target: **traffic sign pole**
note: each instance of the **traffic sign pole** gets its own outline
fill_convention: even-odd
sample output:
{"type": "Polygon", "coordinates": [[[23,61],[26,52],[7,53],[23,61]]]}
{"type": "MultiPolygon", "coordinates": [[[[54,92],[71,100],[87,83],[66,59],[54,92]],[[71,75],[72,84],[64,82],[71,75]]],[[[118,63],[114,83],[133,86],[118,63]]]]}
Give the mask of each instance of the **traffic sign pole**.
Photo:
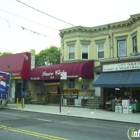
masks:
{"type": "Polygon", "coordinates": [[[61,80],[66,80],[67,78],[67,72],[61,72],[60,76],[60,81],[61,85],[60,90],[60,104],[59,111],[61,114],[61,110],[62,100],[62,96],[61,98],[62,94],[62,82],[61,84],[62,81],[61,80]]]}

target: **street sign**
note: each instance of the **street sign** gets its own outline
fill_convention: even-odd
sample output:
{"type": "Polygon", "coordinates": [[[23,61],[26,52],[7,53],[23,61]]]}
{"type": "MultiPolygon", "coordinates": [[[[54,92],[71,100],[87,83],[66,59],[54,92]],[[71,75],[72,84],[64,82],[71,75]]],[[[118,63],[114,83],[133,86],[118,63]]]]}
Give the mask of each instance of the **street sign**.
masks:
{"type": "Polygon", "coordinates": [[[62,72],[60,75],[60,79],[62,80],[66,80],[67,78],[67,72],[62,72]]]}

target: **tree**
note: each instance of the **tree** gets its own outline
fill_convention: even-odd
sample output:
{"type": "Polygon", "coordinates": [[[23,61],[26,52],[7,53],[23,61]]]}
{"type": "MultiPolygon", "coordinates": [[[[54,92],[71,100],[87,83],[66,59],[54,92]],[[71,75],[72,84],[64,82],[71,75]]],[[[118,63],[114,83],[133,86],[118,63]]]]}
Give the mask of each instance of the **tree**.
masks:
{"type": "Polygon", "coordinates": [[[59,48],[55,46],[51,46],[50,48],[45,48],[47,49],[42,50],[37,54],[36,55],[36,66],[51,65],[55,64],[59,64],[60,62],[60,49],[59,48]]]}
{"type": "Polygon", "coordinates": [[[13,54],[10,52],[5,52],[1,53],[0,51],[0,56],[5,56],[13,54]]]}

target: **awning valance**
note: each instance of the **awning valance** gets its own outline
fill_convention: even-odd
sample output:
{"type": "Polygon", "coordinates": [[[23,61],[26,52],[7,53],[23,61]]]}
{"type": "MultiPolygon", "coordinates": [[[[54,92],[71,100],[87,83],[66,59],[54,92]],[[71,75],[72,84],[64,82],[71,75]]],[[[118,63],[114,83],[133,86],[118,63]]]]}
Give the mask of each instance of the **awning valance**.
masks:
{"type": "Polygon", "coordinates": [[[30,79],[33,80],[59,80],[60,78],[61,71],[62,72],[67,72],[67,78],[76,78],[80,77],[84,78],[93,79],[93,60],[89,61],[87,61],[68,63],[64,63],[53,65],[46,66],[42,66],[32,69],[30,73],[30,79]]]}
{"type": "Polygon", "coordinates": [[[140,71],[126,71],[122,72],[116,72],[104,73],[100,74],[99,78],[97,79],[93,85],[95,87],[140,87],[140,71]]]}

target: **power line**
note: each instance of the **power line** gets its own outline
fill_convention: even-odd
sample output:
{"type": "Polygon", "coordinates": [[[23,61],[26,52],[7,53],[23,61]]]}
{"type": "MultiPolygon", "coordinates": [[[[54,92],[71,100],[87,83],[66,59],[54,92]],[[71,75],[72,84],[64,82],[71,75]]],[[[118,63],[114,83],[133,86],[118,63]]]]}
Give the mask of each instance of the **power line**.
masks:
{"type": "Polygon", "coordinates": [[[12,51],[1,47],[0,48],[9,52],[13,52],[12,51]]]}
{"type": "MultiPolygon", "coordinates": [[[[22,28],[24,30],[26,30],[38,35],[45,36],[43,37],[47,37],[57,40],[59,39],[53,38],[48,36],[37,32],[27,28],[23,26],[17,24],[10,21],[10,23],[11,23],[22,28]]],[[[2,17],[0,17],[2,19],[8,22],[10,28],[9,20],[2,17]]]]}
{"type": "Polygon", "coordinates": [[[71,25],[72,26],[76,26],[70,23],[55,17],[49,14],[43,12],[37,9],[26,4],[18,0],[15,0],[18,2],[32,9],[37,11],[50,17],[65,23],[71,25]]]}
{"type": "Polygon", "coordinates": [[[43,24],[39,23],[35,21],[33,21],[29,19],[22,17],[13,13],[11,13],[2,9],[0,9],[2,11],[15,16],[26,20],[37,24],[51,29],[54,30],[59,31],[57,29],[47,26],[43,24]]]}

